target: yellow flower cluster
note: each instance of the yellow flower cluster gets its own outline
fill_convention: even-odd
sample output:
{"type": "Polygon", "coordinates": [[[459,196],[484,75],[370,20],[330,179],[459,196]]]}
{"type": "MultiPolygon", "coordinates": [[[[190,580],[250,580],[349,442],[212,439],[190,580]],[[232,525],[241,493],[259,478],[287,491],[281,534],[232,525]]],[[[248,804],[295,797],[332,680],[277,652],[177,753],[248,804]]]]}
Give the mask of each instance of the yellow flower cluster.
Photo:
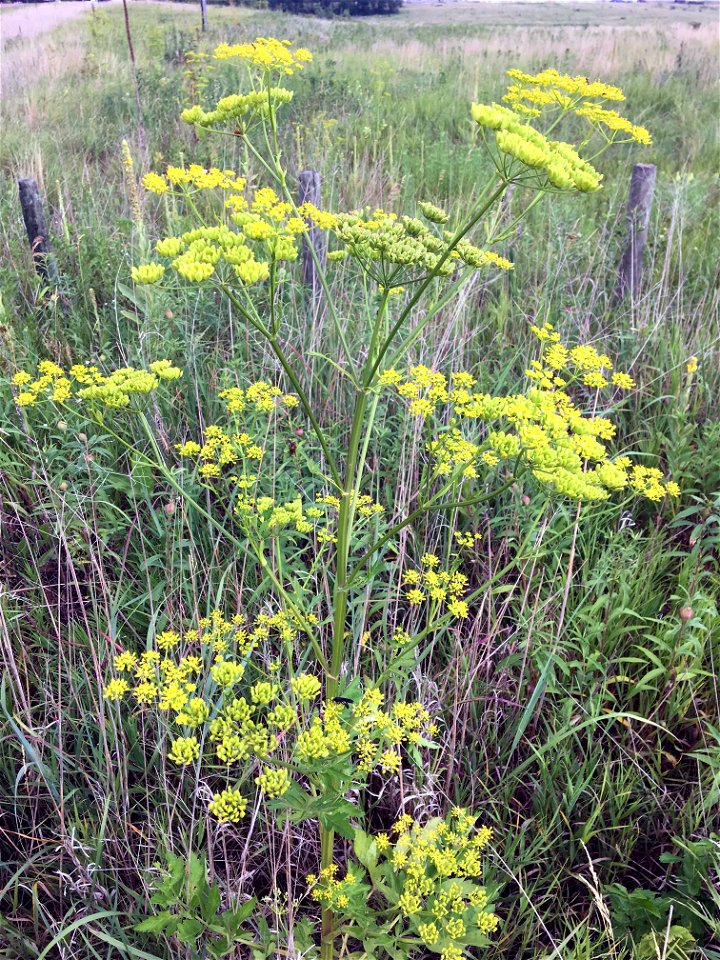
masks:
{"type": "Polygon", "coordinates": [[[218,793],[214,794],[212,802],[208,806],[209,811],[220,822],[238,823],[245,815],[247,807],[247,801],[242,795],[238,789],[228,788],[218,793]]]}
{"type": "Polygon", "coordinates": [[[345,912],[358,893],[364,894],[368,889],[366,884],[362,884],[362,873],[356,873],[350,867],[342,879],[338,879],[339,867],[335,864],[331,864],[321,870],[319,877],[312,874],[306,875],[306,880],[311,891],[311,897],[325,906],[332,908],[334,912],[345,912]]]}
{"type": "Polygon", "coordinates": [[[378,382],[380,387],[395,387],[399,395],[409,401],[409,412],[414,416],[426,418],[440,405],[450,402],[462,402],[471,395],[466,391],[477,382],[468,374],[461,372],[453,374],[451,385],[446,376],[421,364],[411,368],[406,377],[393,368],[388,368],[379,375],[378,382]]]}
{"type": "MultiPolygon", "coordinates": [[[[461,481],[476,478],[479,467],[495,467],[502,461],[523,461],[538,480],[555,488],[557,492],[577,500],[606,500],[611,494],[625,490],[655,501],[680,494],[678,485],[664,479],[660,470],[634,464],[626,457],[612,459],[605,442],[613,439],[617,428],[606,417],[583,413],[564,389],[573,382],[596,391],[612,386],[622,390],[632,389],[634,382],[628,374],[614,371],[611,359],[589,344],[568,348],[550,324],[531,327],[542,346],[541,357],[525,372],[534,384],[526,393],[497,397],[472,391],[475,380],[463,370],[448,377],[422,366],[412,368],[405,377],[396,369],[387,369],[377,378],[380,388],[391,388],[408,401],[411,414],[424,418],[441,411],[449,426],[427,445],[433,459],[435,476],[455,476],[461,481]],[[462,427],[473,420],[485,424],[484,437],[466,438],[462,427]]],[[[418,586],[408,600],[422,603],[418,586]]]]}
{"type": "Polygon", "coordinates": [[[483,539],[483,535],[478,532],[467,532],[455,531],[454,537],[459,548],[471,550],[477,545],[477,543],[483,539]]]}
{"type": "Polygon", "coordinates": [[[548,68],[535,75],[528,74],[516,69],[506,71],[509,77],[521,83],[547,89],[560,91],[575,97],[617,101],[621,101],[625,99],[623,92],[620,88],[598,81],[591,81],[585,77],[579,76],[573,77],[559,73],[555,68],[548,68]]]}
{"type": "Polygon", "coordinates": [[[146,190],[160,195],[169,191],[182,192],[188,192],[218,189],[240,193],[245,189],[246,183],[245,179],[236,175],[232,170],[221,170],[214,167],[207,169],[198,164],[191,164],[186,167],[181,167],[169,165],[163,175],[153,172],[147,173],[143,179],[143,185],[146,190]]]}
{"type": "Polygon", "coordinates": [[[513,157],[532,170],[543,172],[549,184],[561,190],[593,191],[599,189],[602,178],[600,173],[588,162],[582,158],[570,144],[560,141],[552,141],[530,124],[523,121],[517,112],[497,104],[488,105],[472,104],[471,117],[481,126],[494,130],[497,147],[503,153],[513,157]]]}
{"type": "MultiPolygon", "coordinates": [[[[192,229],[180,235],[161,239],[155,244],[158,255],[170,259],[172,267],[180,276],[192,283],[202,283],[217,274],[227,280],[233,275],[246,287],[269,279],[271,264],[296,260],[299,252],[298,239],[308,228],[306,222],[295,214],[293,206],[281,200],[271,188],[260,188],[250,198],[244,195],[246,181],[233,173],[212,168],[208,170],[196,165],[187,167],[168,167],[164,175],[148,174],[144,182],[147,188],[161,194],[174,186],[184,191],[190,187],[200,190],[223,190],[227,195],[223,205],[236,229],[225,223],[192,229]],[[227,270],[218,272],[223,263],[227,270]]],[[[135,282],[156,283],[165,274],[163,265],[152,263],[133,268],[135,282]]]]}
{"type": "MultiPolygon", "coordinates": [[[[226,43],[219,45],[215,50],[213,60],[218,61],[235,60],[245,63],[250,69],[250,90],[222,97],[210,111],[195,103],[180,114],[184,122],[205,129],[225,127],[231,125],[235,135],[246,136],[253,122],[263,119],[268,119],[276,113],[278,107],[291,101],[293,94],[291,90],[272,84],[277,75],[290,75],[301,69],[313,59],[311,53],[303,48],[292,48],[291,42],[259,37],[255,42],[230,45],[226,43]]],[[[194,83],[194,92],[207,88],[207,76],[197,83],[193,72],[191,76],[194,83]]]]}
{"type": "Polygon", "coordinates": [[[439,564],[439,558],[433,554],[425,554],[421,559],[421,569],[412,569],[405,572],[403,579],[405,590],[404,596],[410,605],[418,606],[428,600],[433,604],[433,610],[445,610],[456,619],[465,619],[468,615],[468,606],[463,596],[467,588],[468,577],[458,571],[450,572],[436,569],[439,564]]]}
{"type": "MultiPolygon", "coordinates": [[[[263,449],[248,431],[228,432],[216,424],[206,427],[202,444],[192,441],[177,444],[176,448],[181,457],[198,461],[200,465],[198,471],[201,478],[208,480],[223,477],[223,468],[262,461],[263,449]]],[[[234,387],[221,391],[220,397],[229,413],[236,416],[249,409],[264,416],[278,411],[294,409],[298,404],[297,396],[283,393],[279,388],[260,380],[245,388],[234,387]]],[[[242,476],[229,476],[230,481],[242,491],[256,484],[257,476],[253,473],[246,473],[242,476]]],[[[256,507],[255,501],[241,494],[239,512],[256,507]]]]}
{"type": "MultiPolygon", "coordinates": [[[[444,231],[441,236],[417,218],[401,217],[383,210],[349,213],[331,213],[320,210],[312,204],[304,204],[298,211],[318,228],[332,232],[345,248],[383,288],[392,289],[403,283],[409,283],[435,270],[442,276],[449,276],[461,263],[476,269],[491,266],[506,270],[512,269],[511,262],[491,251],[486,251],[462,239],[449,254],[452,231],[444,231]]],[[[429,209],[435,218],[446,217],[443,211],[425,203],[425,217],[429,209]]]]}
{"type": "Polygon", "coordinates": [[[313,700],[319,696],[321,688],[321,684],[317,677],[310,674],[301,674],[291,679],[291,686],[292,690],[299,702],[307,702],[313,700]]]}
{"type": "Polygon", "coordinates": [[[368,688],[356,704],[344,705],[338,702],[325,703],[321,714],[315,714],[307,729],[298,736],[295,751],[295,759],[301,766],[310,767],[319,761],[344,755],[353,755],[358,774],[366,775],[377,769],[386,774],[395,774],[401,766],[400,747],[405,743],[420,743],[424,735],[431,737],[436,731],[436,726],[430,722],[430,715],[420,702],[398,702],[386,710],[381,692],[375,688],[368,688]]]}
{"type": "Polygon", "coordinates": [[[49,401],[62,404],[72,399],[91,402],[98,402],[104,406],[114,408],[128,407],[133,395],[150,393],[158,387],[161,381],[171,381],[182,377],[182,371],[167,360],[154,361],[147,370],[128,367],[116,370],[107,375],[101,373],[95,365],[74,364],[66,371],[52,361],[40,361],[35,377],[25,371],[18,371],[12,378],[12,384],[19,389],[14,402],[21,407],[29,407],[40,401],[49,401]]]}
{"type": "Polygon", "coordinates": [[[132,268],[131,273],[131,277],[135,283],[149,285],[159,282],[162,278],[165,272],[165,266],[155,263],[151,263],[132,268]]]}
{"type": "MultiPolygon", "coordinates": [[[[508,71],[508,76],[516,82],[510,84],[502,100],[511,106],[472,104],[471,116],[481,126],[495,131],[496,144],[500,152],[516,159],[538,174],[543,174],[547,183],[561,190],[593,191],[600,187],[602,177],[591,164],[582,158],[571,144],[550,139],[527,121],[540,116],[547,109],[559,110],[561,114],[573,114],[586,120],[593,130],[601,132],[609,144],[616,141],[616,134],[626,134],[626,139],[646,145],[652,143],[649,131],[601,105],[605,101],[625,100],[620,88],[583,78],[560,74],[556,69],[548,69],[534,75],[515,70],[508,71]]],[[[554,120],[551,129],[558,123],[554,120]]]]}
{"type": "Polygon", "coordinates": [[[276,769],[267,769],[256,778],[255,782],[269,799],[274,799],[283,795],[289,788],[292,781],[287,769],[282,768],[276,769]]]}
{"type": "Polygon", "coordinates": [[[312,54],[306,49],[298,46],[294,50],[290,41],[271,38],[257,38],[254,42],[231,45],[224,43],[219,45],[214,52],[214,59],[219,60],[237,59],[266,72],[278,72],[291,75],[295,70],[301,70],[304,66],[312,61],[312,54]]]}
{"type": "Polygon", "coordinates": [[[187,124],[206,129],[232,124],[238,132],[247,133],[251,121],[263,117],[267,117],[280,106],[289,103],[293,96],[292,91],[282,87],[275,86],[243,94],[232,94],[220,99],[212,110],[204,110],[200,105],[195,105],[182,111],[181,118],[187,124]]]}
{"type": "Polygon", "coordinates": [[[634,124],[614,110],[609,110],[601,105],[605,101],[618,101],[626,99],[620,89],[600,82],[593,82],[583,77],[574,77],[560,74],[557,70],[549,69],[535,75],[527,74],[517,70],[510,70],[507,75],[518,82],[509,86],[503,100],[512,105],[512,109],[527,116],[538,117],[546,107],[559,109],[564,112],[570,112],[585,119],[596,131],[603,127],[613,133],[626,133],[628,139],[647,146],[652,142],[650,134],[644,127],[634,124]]]}
{"type": "MultiPolygon", "coordinates": [[[[457,960],[465,955],[468,947],[486,945],[488,935],[497,929],[500,920],[490,907],[487,891],[479,882],[482,875],[482,852],[491,840],[492,832],[486,827],[475,828],[477,818],[456,807],[447,819],[436,818],[423,826],[405,814],[395,824],[396,839],[394,844],[386,833],[377,834],[369,843],[361,858],[363,863],[373,863],[372,876],[384,878],[380,890],[400,890],[397,902],[388,903],[383,915],[399,936],[415,935],[444,960],[457,960]]],[[[332,864],[320,871],[320,876],[310,875],[306,878],[312,898],[341,915],[352,917],[355,909],[367,901],[369,890],[363,867],[358,863],[351,863],[344,878],[338,878],[338,865],[332,864]]]]}
{"type": "Polygon", "coordinates": [[[269,384],[264,381],[257,381],[244,388],[234,387],[223,390],[219,395],[229,413],[240,414],[248,405],[261,413],[271,413],[281,407],[288,409],[296,408],[299,403],[297,396],[290,394],[283,394],[279,387],[269,384]]]}
{"type": "MultiPolygon", "coordinates": [[[[172,762],[183,767],[199,761],[231,768],[249,764],[259,768],[254,782],[269,799],[279,797],[290,787],[293,768],[309,777],[324,760],[341,757],[352,762],[354,772],[364,776],[376,769],[391,776],[399,770],[401,745],[427,743],[436,730],[421,703],[400,701],[387,708],[379,691],[371,687],[354,703],[332,701],[313,707],[322,692],[319,678],[303,672],[282,681],[279,661],[265,669],[252,655],[258,647],[284,649],[294,642],[301,625],[297,614],[280,609],[275,614],[261,613],[248,624],[240,613],[228,619],[218,609],[199,621],[196,628],[183,631],[165,630],[156,635],[154,648],[139,655],[124,650],[114,658],[115,675],[108,680],[103,695],[111,703],[132,697],[140,708],[156,707],[183,733],[174,739],[168,754],[172,762]],[[281,749],[293,766],[282,760],[281,749]]],[[[238,822],[246,808],[236,787],[215,794],[210,809],[220,820],[238,822]]],[[[302,627],[318,625],[316,616],[307,613],[302,627]]]]}
{"type": "MultiPolygon", "coordinates": [[[[334,494],[317,494],[314,505],[306,505],[300,497],[287,501],[261,495],[261,477],[257,473],[265,450],[256,442],[252,433],[238,421],[250,412],[262,416],[295,409],[300,402],[294,394],[284,394],[280,388],[259,380],[244,388],[231,386],[218,395],[233,419],[232,427],[207,426],[201,442],[190,440],[175,445],[181,457],[195,461],[198,465],[197,474],[203,481],[214,484],[218,481],[228,484],[233,516],[244,529],[263,538],[284,531],[315,535],[318,545],[331,544],[336,540],[333,528],[340,501],[334,494]]],[[[359,518],[368,519],[382,515],[385,507],[366,494],[353,493],[353,502],[359,518]]]]}
{"type": "Polygon", "coordinates": [[[613,133],[624,133],[628,135],[627,139],[643,145],[649,145],[653,142],[648,129],[633,123],[613,110],[609,110],[597,104],[589,104],[574,110],[577,116],[584,117],[594,128],[604,127],[613,133]]]}

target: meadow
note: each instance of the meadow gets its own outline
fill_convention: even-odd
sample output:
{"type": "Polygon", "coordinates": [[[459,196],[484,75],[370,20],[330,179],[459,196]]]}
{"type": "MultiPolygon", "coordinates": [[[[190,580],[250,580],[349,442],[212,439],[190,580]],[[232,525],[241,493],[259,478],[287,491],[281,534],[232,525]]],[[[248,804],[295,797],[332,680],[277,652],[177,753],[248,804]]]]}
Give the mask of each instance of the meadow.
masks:
{"type": "MultiPolygon", "coordinates": [[[[462,807],[494,832],[483,850],[483,884],[499,923],[463,955],[527,960],[720,960],[720,405],[717,7],[668,4],[416,4],[389,19],[319,20],[244,8],[211,8],[205,37],[194,7],[133,2],[129,10],[138,74],[131,69],[121,8],[99,6],[68,26],[3,48],[0,169],[0,958],[206,958],[211,956],[251,957],[456,957],[376,906],[392,884],[377,842],[404,813],[422,825],[462,807]],[[425,280],[387,280],[328,264],[325,295],[313,298],[295,261],[249,306],[208,283],[141,283],[134,269],[155,259],[154,242],[215,216],[209,192],[185,203],[142,186],[144,173],[192,163],[241,174],[256,191],[269,172],[241,135],[214,137],[180,119],[182,110],[238,91],[234,62],[186,55],[270,35],[302,45],[314,58],[283,82],[294,92],[272,144],[293,192],[298,170],[320,171],[323,210],[391,210],[418,218],[418,200],[437,205],[460,224],[496,172],[469,104],[500,101],[510,68],[584,76],[623,88],[628,116],[652,132],[652,143],[620,145],[597,159],[604,186],[578,195],[518,185],[471,239],[492,247],[512,269],[480,270],[428,287],[430,300],[414,300],[425,280]],[[296,677],[318,676],[331,715],[362,710],[375,683],[391,717],[426,710],[434,730],[403,740],[358,786],[344,767],[302,768],[307,793],[258,792],[235,822],[216,823],[207,813],[216,773],[195,756],[174,761],[170,723],[139,704],[107,695],[121,649],[136,658],[174,631],[218,630],[259,629],[253,702],[286,680],[299,725],[314,722],[296,677]],[[589,344],[632,378],[632,390],[600,399],[581,387],[582,407],[613,419],[615,449],[679,484],[680,495],[653,500],[624,493],[595,501],[565,495],[532,472],[484,460],[497,473],[452,477],[447,511],[424,509],[444,483],[430,468],[456,422],[443,406],[425,421],[411,414],[401,393],[353,392],[378,355],[378,337],[404,358],[397,370],[464,371],[482,396],[526,396],[544,323],[569,347],[589,344]],[[127,407],[89,417],[74,402],[18,406],[17,371],[35,372],[38,362],[143,369],[162,358],[177,370],[127,407]],[[177,449],[225,423],[237,389],[239,412],[263,451],[262,491],[291,530],[239,516],[226,490],[179,458],[177,449]],[[629,234],[625,206],[632,165],[641,161],[658,166],[642,285],[636,296],[614,297],[618,263],[629,234]],[[17,178],[35,177],[43,195],[60,281],[46,282],[35,273],[18,204],[17,178]],[[454,615],[408,596],[430,569],[464,576],[467,594],[454,615]],[[334,862],[357,912],[340,933],[338,895],[305,880],[334,862]],[[346,871],[359,862],[378,887],[350,889],[346,871]],[[339,517],[308,534],[306,519],[336,508],[339,517]],[[256,382],[281,386],[268,410],[256,382]],[[403,314],[416,327],[408,338],[391,324],[403,314]],[[153,921],[160,909],[178,919],[174,926],[153,921]],[[337,479],[349,458],[352,483],[337,479]]],[[[247,759],[243,791],[262,768],[247,759]]]]}

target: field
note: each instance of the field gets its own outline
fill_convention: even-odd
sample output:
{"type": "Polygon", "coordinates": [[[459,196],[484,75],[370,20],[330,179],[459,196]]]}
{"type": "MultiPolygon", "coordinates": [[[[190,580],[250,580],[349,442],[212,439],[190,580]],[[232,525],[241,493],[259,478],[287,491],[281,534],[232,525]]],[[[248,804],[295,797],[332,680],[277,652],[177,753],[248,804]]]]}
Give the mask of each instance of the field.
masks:
{"type": "MultiPolygon", "coordinates": [[[[3,45],[0,178],[0,957],[15,960],[130,958],[280,957],[532,960],[720,960],[720,385],[717,5],[412,3],[394,18],[321,20],[241,7],[209,7],[209,32],[202,36],[195,4],[129,4],[136,72],[130,60],[121,5],[100,5],[51,32],[3,45]],[[469,104],[501,102],[509,68],[533,72],[550,68],[622,87],[626,103],[607,103],[652,132],[652,142],[614,146],[596,159],[602,190],[535,190],[537,167],[488,211],[470,239],[502,256],[501,268],[416,276],[407,262],[380,278],[335,225],[351,255],[329,263],[315,296],[292,259],[257,281],[186,283],[168,265],[161,283],[145,284],[136,267],[156,260],[155,241],[218,221],[211,190],[183,198],[142,187],[144,173],[193,163],[243,174],[252,193],[282,167],[293,197],[299,170],[320,172],[323,210],[418,214],[418,200],[442,207],[451,226],[440,245],[482,200],[496,170],[469,104]],[[525,432],[509,457],[483,428],[473,449],[452,445],[476,416],[413,368],[472,374],[472,391],[525,404],[537,382],[528,376],[546,322],[567,346],[590,345],[632,378],[632,388],[602,393],[590,359],[571,386],[586,423],[596,414],[613,421],[609,446],[678,485],[649,498],[630,483],[595,501],[584,485],[594,448],[582,445],[582,473],[543,472],[525,432]],[[239,91],[236,62],[186,56],[259,37],[282,37],[313,52],[312,62],[276,81],[293,90],[292,102],[253,121],[253,136],[214,136],[179,119],[183,110],[239,91]],[[421,831],[461,806],[494,832],[482,851],[482,878],[498,927],[463,940],[478,903],[455,909],[455,929],[431,903],[470,896],[470,870],[451,896],[437,859],[421,906],[402,859],[443,839],[421,831]],[[185,723],[124,695],[119,652],[188,656],[199,628],[195,716],[184,692],[185,723]],[[232,769],[208,758],[215,723],[245,683],[257,717],[273,703],[277,743],[247,748],[232,769]],[[79,403],[80,380],[64,397],[55,373],[18,405],[40,362],[142,370],[160,359],[174,372],[79,403]],[[628,240],[627,194],[634,163],[657,165],[641,285],[616,298],[618,264],[628,240]],[[58,280],[37,275],[23,224],[16,181],[34,177],[45,205],[58,280]],[[237,823],[207,813],[219,781],[244,795],[237,823]],[[197,470],[176,445],[207,442],[217,424],[228,431],[197,470]],[[231,634],[243,666],[224,687],[217,671],[231,634]],[[323,742],[300,761],[295,741],[304,725],[323,742]],[[375,686],[388,712],[363,736],[375,686]],[[247,387],[259,381],[281,387],[267,404],[247,387]],[[182,738],[203,740],[182,759],[172,742],[182,726],[182,738]],[[369,774],[356,759],[371,741],[379,755],[369,774]],[[327,706],[304,702],[317,677],[327,706]],[[396,846],[394,866],[381,856],[386,832],[396,846]],[[267,787],[287,770],[295,777],[289,789],[267,787]],[[392,833],[401,813],[421,825],[392,833]]],[[[167,665],[163,689],[192,669],[167,665]]],[[[413,220],[403,250],[428,229],[413,220]]]]}

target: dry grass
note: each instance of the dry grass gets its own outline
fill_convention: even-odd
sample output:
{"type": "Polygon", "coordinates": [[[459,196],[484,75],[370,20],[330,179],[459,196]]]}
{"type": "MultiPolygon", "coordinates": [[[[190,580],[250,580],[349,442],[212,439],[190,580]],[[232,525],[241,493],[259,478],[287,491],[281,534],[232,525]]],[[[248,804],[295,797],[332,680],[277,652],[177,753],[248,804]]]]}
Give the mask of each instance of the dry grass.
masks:
{"type": "Polygon", "coordinates": [[[717,24],[706,22],[695,28],[691,24],[658,22],[640,26],[599,24],[582,27],[571,25],[561,27],[541,25],[529,35],[526,26],[507,26],[500,35],[493,31],[482,37],[423,38],[418,36],[400,43],[390,35],[375,41],[368,52],[374,58],[385,59],[396,68],[421,71],[429,53],[434,58],[457,59],[459,69],[471,76],[485,70],[487,59],[505,59],[509,62],[528,63],[546,62],[559,63],[571,71],[598,75],[609,75],[641,70],[657,78],[675,69],[683,52],[692,49],[693,60],[703,59],[701,81],[710,82],[716,74],[718,43],[717,24]]]}

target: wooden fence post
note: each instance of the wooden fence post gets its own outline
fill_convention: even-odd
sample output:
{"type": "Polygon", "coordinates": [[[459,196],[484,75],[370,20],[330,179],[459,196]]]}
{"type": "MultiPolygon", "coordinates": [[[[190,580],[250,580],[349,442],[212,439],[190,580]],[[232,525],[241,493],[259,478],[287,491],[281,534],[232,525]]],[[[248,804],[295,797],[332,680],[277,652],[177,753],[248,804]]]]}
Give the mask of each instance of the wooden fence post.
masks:
{"type": "Polygon", "coordinates": [[[205,33],[207,32],[207,0],[200,0],[201,14],[201,22],[202,32],[205,33]]]}
{"type": "Polygon", "coordinates": [[[627,205],[627,217],[629,224],[629,239],[620,261],[615,289],[614,300],[616,304],[620,302],[629,288],[634,302],[640,291],[643,266],[643,255],[646,244],[656,176],[656,166],[652,164],[639,163],[634,165],[631,180],[627,205]]]}
{"type": "MultiPolygon", "coordinates": [[[[322,286],[313,252],[323,270],[326,264],[327,250],[326,242],[320,229],[313,227],[304,235],[303,244],[303,282],[311,288],[312,297],[314,301],[320,301],[322,297],[322,286]]],[[[317,207],[321,206],[321,182],[320,175],[317,171],[305,170],[298,174],[298,206],[309,203],[317,207]]]]}
{"type": "Polygon", "coordinates": [[[23,178],[18,180],[19,197],[24,221],[31,247],[35,268],[39,276],[44,280],[49,280],[54,283],[58,280],[57,264],[53,255],[41,199],[36,181],[31,178],[23,178]]]}

